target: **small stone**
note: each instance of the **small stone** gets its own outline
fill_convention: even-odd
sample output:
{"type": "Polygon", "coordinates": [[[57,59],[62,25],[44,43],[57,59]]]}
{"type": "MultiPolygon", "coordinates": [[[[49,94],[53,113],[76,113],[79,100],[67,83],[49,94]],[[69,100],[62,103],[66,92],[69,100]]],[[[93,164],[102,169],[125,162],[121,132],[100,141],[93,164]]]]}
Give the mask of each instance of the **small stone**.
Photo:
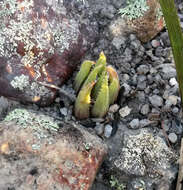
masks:
{"type": "Polygon", "coordinates": [[[169,131],[171,124],[172,123],[168,120],[164,120],[163,125],[164,130],[167,132],[169,131]]]}
{"type": "Polygon", "coordinates": [[[172,132],[178,135],[181,135],[183,131],[183,127],[180,121],[178,120],[172,120],[171,125],[171,132],[172,132]]]}
{"type": "Polygon", "coordinates": [[[140,127],[145,127],[151,124],[151,121],[147,119],[143,119],[141,120],[140,121],[140,127]]]}
{"type": "Polygon", "coordinates": [[[119,110],[119,113],[122,118],[123,118],[129,115],[132,109],[127,106],[124,107],[119,110]]]}
{"type": "Polygon", "coordinates": [[[153,39],[151,43],[152,47],[157,48],[159,45],[160,47],[160,42],[158,40],[154,39],[154,41],[153,39]]]}
{"type": "Polygon", "coordinates": [[[178,100],[178,97],[173,95],[172,95],[168,97],[168,102],[169,100],[172,105],[176,105],[178,100]]]}
{"type": "Polygon", "coordinates": [[[174,133],[170,133],[168,136],[169,139],[171,143],[175,144],[176,143],[178,139],[176,134],[174,133]]]}
{"type": "Polygon", "coordinates": [[[112,41],[112,43],[115,47],[118,51],[121,47],[121,45],[125,43],[126,39],[123,37],[114,37],[112,41]]]}
{"type": "Polygon", "coordinates": [[[134,129],[138,129],[140,125],[139,119],[133,119],[129,124],[129,128],[134,129]]]}
{"type": "Polygon", "coordinates": [[[110,137],[112,133],[112,129],[113,129],[111,125],[107,124],[105,127],[104,131],[104,135],[107,139],[108,138],[110,137]]]}
{"type": "Polygon", "coordinates": [[[114,104],[110,106],[109,111],[111,113],[116,113],[118,110],[119,109],[119,105],[118,104],[114,104]]]}
{"type": "Polygon", "coordinates": [[[174,107],[172,110],[173,113],[176,114],[180,111],[179,110],[178,107],[174,107]]]}
{"type": "Polygon", "coordinates": [[[171,66],[166,65],[162,65],[162,76],[164,79],[168,79],[176,77],[177,73],[176,75],[176,69],[171,66]]]}
{"type": "Polygon", "coordinates": [[[149,67],[146,65],[141,65],[137,68],[137,72],[140,74],[147,74],[149,71],[149,67]]]}
{"type": "Polygon", "coordinates": [[[100,124],[98,124],[98,126],[97,124],[95,128],[94,128],[97,134],[98,135],[102,135],[104,131],[104,125],[100,124]]]}
{"type": "Polygon", "coordinates": [[[178,87],[178,83],[176,79],[177,78],[171,78],[169,81],[170,86],[174,86],[177,85],[178,87]]]}
{"type": "Polygon", "coordinates": [[[131,91],[131,87],[126,83],[125,83],[121,86],[124,87],[124,94],[122,95],[126,96],[129,95],[130,91],[131,91]]]}
{"type": "Polygon", "coordinates": [[[129,80],[130,78],[128,74],[124,74],[122,77],[122,81],[124,81],[125,82],[129,80]]]}
{"type": "Polygon", "coordinates": [[[68,112],[67,108],[65,107],[60,109],[60,113],[64,116],[67,116],[68,112]]]}
{"type": "Polygon", "coordinates": [[[168,34],[168,32],[165,32],[161,34],[160,38],[162,39],[163,43],[166,47],[170,47],[170,42],[168,34]]]}
{"type": "Polygon", "coordinates": [[[149,97],[149,99],[152,105],[156,107],[159,107],[163,105],[163,100],[160,96],[156,95],[152,95],[154,96],[149,97]]]}
{"type": "Polygon", "coordinates": [[[150,111],[149,104],[144,104],[146,105],[143,105],[141,109],[141,113],[144,115],[147,115],[149,112],[150,111]]]}

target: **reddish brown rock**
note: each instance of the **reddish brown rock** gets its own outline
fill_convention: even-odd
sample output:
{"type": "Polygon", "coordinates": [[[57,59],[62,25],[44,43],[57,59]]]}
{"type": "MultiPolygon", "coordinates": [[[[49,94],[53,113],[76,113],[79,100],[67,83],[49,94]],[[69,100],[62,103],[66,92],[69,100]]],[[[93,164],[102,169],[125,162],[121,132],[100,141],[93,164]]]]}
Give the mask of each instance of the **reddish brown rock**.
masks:
{"type": "Polygon", "coordinates": [[[158,0],[147,0],[147,5],[149,8],[144,14],[143,16],[135,19],[130,20],[127,16],[123,17],[119,17],[115,22],[110,25],[110,30],[113,36],[116,37],[123,35],[125,35],[131,33],[135,33],[139,39],[143,42],[147,42],[157,35],[164,27],[164,20],[161,14],[160,6],[158,0]]]}
{"type": "Polygon", "coordinates": [[[87,190],[91,187],[97,171],[106,153],[106,147],[99,138],[92,135],[84,129],[80,127],[71,125],[66,125],[58,128],[57,123],[53,124],[53,120],[47,116],[46,116],[28,111],[19,109],[9,114],[9,115],[6,119],[9,123],[0,123],[0,189],[3,190],[8,189],[31,190],[35,189],[40,190],[87,190]],[[22,113],[24,115],[24,119],[17,119],[22,117],[22,113]]]}
{"type": "MultiPolygon", "coordinates": [[[[80,24],[76,15],[76,19],[68,13],[63,1],[35,0],[4,0],[0,2],[0,85],[0,95],[13,98],[25,102],[35,102],[41,105],[49,104],[55,96],[55,92],[39,84],[38,82],[42,82],[60,85],[69,77],[86,50],[88,34],[81,33],[80,28],[80,24]]],[[[95,40],[90,37],[90,42],[95,40]]]]}

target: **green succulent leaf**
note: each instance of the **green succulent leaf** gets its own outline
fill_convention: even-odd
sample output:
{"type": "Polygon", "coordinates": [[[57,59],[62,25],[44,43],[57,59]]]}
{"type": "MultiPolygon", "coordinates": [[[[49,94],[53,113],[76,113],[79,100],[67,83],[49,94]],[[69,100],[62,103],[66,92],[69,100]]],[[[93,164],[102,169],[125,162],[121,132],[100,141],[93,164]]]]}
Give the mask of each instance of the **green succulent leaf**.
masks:
{"type": "Polygon", "coordinates": [[[93,69],[88,76],[88,77],[85,82],[84,81],[83,87],[90,83],[91,83],[91,82],[96,80],[98,75],[101,71],[103,69],[103,65],[99,65],[99,66],[93,68],[93,69]]]}
{"type": "Polygon", "coordinates": [[[107,112],[107,111],[109,107],[109,94],[108,81],[108,77],[106,73],[105,76],[103,79],[100,91],[99,92],[96,100],[92,109],[92,116],[95,117],[100,117],[100,118],[104,117],[107,112]]]}
{"type": "Polygon", "coordinates": [[[120,84],[117,72],[115,70],[112,66],[108,66],[107,69],[108,74],[109,72],[109,104],[113,104],[116,100],[119,92],[120,86],[120,84]]]}
{"type": "Polygon", "coordinates": [[[106,57],[103,52],[104,51],[102,51],[99,56],[99,58],[96,63],[95,67],[100,66],[98,65],[103,65],[103,67],[99,73],[100,75],[106,67],[106,57]]]}
{"type": "Polygon", "coordinates": [[[106,69],[105,69],[100,76],[99,76],[97,81],[93,89],[92,90],[92,96],[94,99],[95,101],[97,97],[102,85],[104,78],[107,74],[106,69]]]}
{"type": "Polygon", "coordinates": [[[95,82],[93,81],[91,82],[85,86],[83,86],[78,95],[76,99],[74,113],[75,111],[75,116],[79,119],[85,119],[89,117],[90,113],[91,94],[91,91],[93,87],[95,84],[95,82]]]}
{"type": "Polygon", "coordinates": [[[80,88],[82,84],[86,79],[90,71],[92,66],[95,62],[87,60],[83,62],[81,66],[80,70],[76,76],[74,83],[74,88],[77,93],[80,88]]]}

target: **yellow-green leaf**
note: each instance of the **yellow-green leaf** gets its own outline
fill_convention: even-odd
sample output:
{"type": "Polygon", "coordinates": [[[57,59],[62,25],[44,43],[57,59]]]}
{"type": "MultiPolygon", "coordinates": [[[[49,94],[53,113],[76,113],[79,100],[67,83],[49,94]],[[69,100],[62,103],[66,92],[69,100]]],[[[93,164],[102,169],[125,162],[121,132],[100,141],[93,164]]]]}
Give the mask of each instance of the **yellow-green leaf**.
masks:
{"type": "Polygon", "coordinates": [[[91,94],[91,91],[93,87],[96,84],[94,83],[96,82],[92,81],[81,89],[76,99],[74,111],[75,112],[75,116],[79,119],[85,119],[89,117],[90,113],[91,94]]]}
{"type": "Polygon", "coordinates": [[[92,109],[92,116],[95,117],[100,117],[100,118],[104,117],[107,112],[107,111],[109,107],[109,93],[108,82],[108,78],[107,74],[106,74],[103,80],[100,91],[99,92],[96,100],[92,109]]]}
{"type": "Polygon", "coordinates": [[[83,62],[79,71],[77,75],[76,76],[74,83],[74,88],[77,93],[82,84],[86,79],[90,71],[92,66],[94,63],[95,62],[87,60],[83,62]]]}

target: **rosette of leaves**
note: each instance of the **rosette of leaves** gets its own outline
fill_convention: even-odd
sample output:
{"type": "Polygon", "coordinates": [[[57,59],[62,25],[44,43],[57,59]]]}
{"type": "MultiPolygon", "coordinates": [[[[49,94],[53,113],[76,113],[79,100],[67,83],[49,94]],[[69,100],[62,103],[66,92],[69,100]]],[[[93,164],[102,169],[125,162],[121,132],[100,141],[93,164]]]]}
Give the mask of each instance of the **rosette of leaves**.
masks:
{"type": "Polygon", "coordinates": [[[75,90],[78,94],[75,103],[74,111],[75,115],[78,119],[85,119],[91,117],[89,116],[95,117],[99,117],[101,118],[105,116],[108,110],[110,105],[114,103],[117,98],[120,86],[118,75],[115,69],[111,66],[107,66],[106,61],[106,57],[103,52],[101,52],[99,58],[96,63],[92,61],[87,60],[83,62],[74,82],[74,88],[75,90]]]}

